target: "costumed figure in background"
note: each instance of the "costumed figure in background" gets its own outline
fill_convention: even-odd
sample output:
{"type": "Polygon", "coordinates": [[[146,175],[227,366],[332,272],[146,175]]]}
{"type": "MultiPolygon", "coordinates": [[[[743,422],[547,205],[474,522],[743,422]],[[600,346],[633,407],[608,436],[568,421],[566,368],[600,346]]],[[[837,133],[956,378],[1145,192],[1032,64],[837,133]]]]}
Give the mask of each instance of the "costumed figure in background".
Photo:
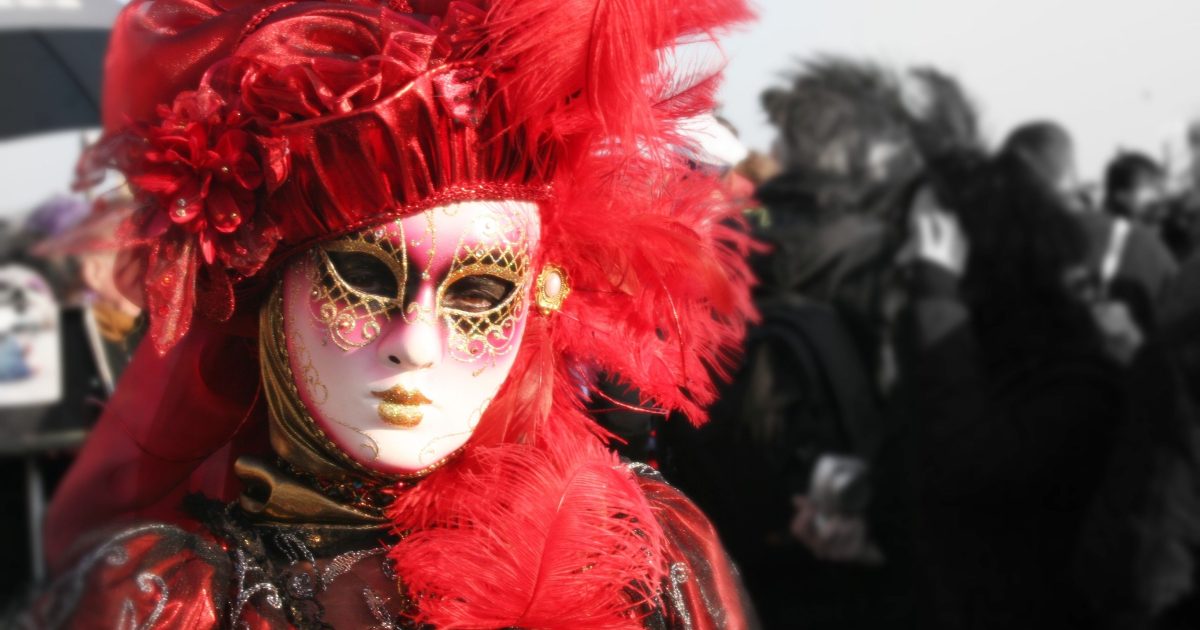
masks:
{"type": "Polygon", "coordinates": [[[123,228],[118,278],[136,277],[150,327],[85,450],[56,497],[47,521],[48,558],[59,576],[28,614],[34,627],[137,627],[740,628],[752,623],[734,571],[707,520],[688,500],[645,467],[619,462],[582,408],[588,384],[597,371],[621,376],[653,405],[699,420],[714,395],[713,377],[728,372],[750,311],[744,237],[730,226],[713,180],[689,175],[676,121],[710,110],[716,75],[682,77],[659,62],[668,48],[748,16],[739,0],[620,2],[596,0],[420,0],[269,3],[148,0],[131,2],[116,22],[106,70],[105,136],[87,161],[125,172],[141,205],[123,228]]]}
{"type": "Polygon", "coordinates": [[[42,236],[30,250],[34,257],[68,265],[80,289],[76,302],[81,309],[78,336],[92,349],[88,367],[99,380],[98,393],[103,400],[111,395],[120,376],[145,332],[140,308],[123,294],[115,276],[121,227],[138,206],[127,186],[122,185],[101,194],[89,204],[79,203],[94,210],[74,223],[56,230],[41,230],[42,236]]]}

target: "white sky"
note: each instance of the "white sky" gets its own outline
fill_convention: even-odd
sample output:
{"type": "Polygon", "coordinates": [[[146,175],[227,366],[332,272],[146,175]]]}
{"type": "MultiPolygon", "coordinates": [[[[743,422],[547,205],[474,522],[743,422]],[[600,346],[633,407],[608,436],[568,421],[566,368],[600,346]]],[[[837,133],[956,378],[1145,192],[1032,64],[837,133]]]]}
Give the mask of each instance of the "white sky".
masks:
{"type": "Polygon", "coordinates": [[[0,219],[14,219],[25,214],[41,203],[57,195],[69,193],[74,177],[74,165],[87,138],[95,139],[99,130],[65,130],[56,132],[0,141],[0,219]]]}
{"type": "MultiPolygon", "coordinates": [[[[957,75],[974,97],[990,139],[997,142],[1015,124],[1034,118],[1055,118],[1075,132],[1083,176],[1097,178],[1106,160],[1119,148],[1140,149],[1181,163],[1183,130],[1189,118],[1200,117],[1200,0],[852,0],[756,0],[761,21],[724,41],[731,59],[722,96],[725,114],[740,129],[746,145],[765,150],[774,136],[758,105],[758,95],[798,60],[823,52],[847,54],[897,64],[930,63],[957,75]]],[[[0,143],[0,216],[22,212],[68,186],[79,140],[79,132],[65,132],[42,138],[0,143]]],[[[95,11],[100,21],[120,3],[113,0],[0,0],[0,28],[17,18],[27,23],[31,7],[40,7],[57,20],[69,5],[95,11]]]]}
{"type": "Polygon", "coordinates": [[[1105,162],[1119,148],[1140,149],[1163,159],[1171,152],[1177,165],[1181,164],[1183,133],[1187,121],[1200,115],[1200,0],[846,0],[757,0],[760,22],[726,39],[724,46],[731,59],[722,96],[725,115],[738,127],[747,146],[766,150],[774,135],[758,105],[758,95],[800,60],[821,53],[839,53],[896,64],[933,64],[957,76],[974,98],[989,139],[997,143],[1016,124],[1034,118],[1055,118],[1074,132],[1083,176],[1097,179],[1105,162]]]}

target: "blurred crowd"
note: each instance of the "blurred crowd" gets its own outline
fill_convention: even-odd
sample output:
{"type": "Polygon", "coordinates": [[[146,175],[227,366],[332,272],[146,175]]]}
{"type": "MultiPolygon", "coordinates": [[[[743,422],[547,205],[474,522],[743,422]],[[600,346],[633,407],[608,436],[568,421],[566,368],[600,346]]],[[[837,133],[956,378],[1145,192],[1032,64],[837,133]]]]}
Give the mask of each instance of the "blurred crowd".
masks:
{"type": "Polygon", "coordinates": [[[1197,551],[1200,540],[1200,282],[1200,124],[1192,129],[1190,169],[1179,174],[1142,152],[1114,154],[1103,173],[1079,173],[1068,121],[1030,120],[993,145],[983,137],[976,108],[958,80],[932,68],[897,69],[841,58],[824,58],[803,65],[760,100],[778,134],[770,156],[752,154],[730,170],[731,190],[755,190],[746,200],[756,236],[770,247],[754,258],[760,319],[749,334],[742,366],[703,429],[610,410],[604,419],[700,504],[718,527],[768,628],[1200,628],[1197,551]]]}
{"type": "MultiPolygon", "coordinates": [[[[770,155],[706,156],[746,211],[747,225],[764,245],[753,258],[759,319],[751,328],[742,362],[702,430],[638,409],[638,396],[613,383],[598,388],[596,417],[624,439],[624,455],[654,464],[708,513],[735,560],[765,628],[1072,628],[1169,629],[1200,626],[1200,278],[1200,123],[1191,130],[1191,168],[1176,173],[1146,153],[1120,151],[1102,173],[1079,173],[1068,121],[1029,121],[995,144],[984,138],[976,109],[957,79],[931,68],[894,69],[838,57],[807,62],[760,100],[778,135],[770,155]]],[[[5,435],[88,427],[139,338],[139,311],[113,288],[113,254],[77,244],[102,242],[115,226],[87,224],[85,200],[57,199],[40,208],[23,224],[5,227],[0,251],[0,387],[34,375],[31,339],[45,326],[37,296],[58,304],[64,351],[57,402],[4,399],[5,435]]],[[[69,459],[69,440],[14,451],[53,471],[69,459]]],[[[3,525],[13,537],[32,533],[16,510],[3,525]]]]}

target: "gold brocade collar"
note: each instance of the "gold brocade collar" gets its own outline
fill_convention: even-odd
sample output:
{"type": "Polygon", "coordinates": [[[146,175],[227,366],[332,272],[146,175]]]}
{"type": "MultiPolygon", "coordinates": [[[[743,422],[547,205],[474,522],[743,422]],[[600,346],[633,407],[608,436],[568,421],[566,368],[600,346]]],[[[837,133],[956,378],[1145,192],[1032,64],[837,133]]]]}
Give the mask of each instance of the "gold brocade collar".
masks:
{"type": "Polygon", "coordinates": [[[257,520],[268,520],[283,523],[302,523],[348,525],[384,525],[388,520],[377,510],[338,501],[294,476],[255,457],[243,456],[235,462],[235,471],[245,488],[238,502],[243,511],[257,520]]]}
{"type": "Polygon", "coordinates": [[[243,514],[256,526],[284,530],[299,535],[310,550],[319,555],[338,553],[348,547],[378,545],[380,541],[390,536],[388,519],[381,514],[373,513],[336,501],[291,475],[257,458],[243,455],[235,464],[235,472],[243,482],[244,490],[237,504],[243,514]]]}

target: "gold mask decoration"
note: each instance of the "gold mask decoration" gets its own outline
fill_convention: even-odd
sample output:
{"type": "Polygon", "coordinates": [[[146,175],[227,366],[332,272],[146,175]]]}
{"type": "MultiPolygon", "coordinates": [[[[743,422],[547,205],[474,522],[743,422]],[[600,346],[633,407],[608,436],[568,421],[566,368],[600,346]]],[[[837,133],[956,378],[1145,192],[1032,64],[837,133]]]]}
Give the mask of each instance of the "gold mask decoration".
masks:
{"type": "Polygon", "coordinates": [[[313,314],[328,328],[328,338],[344,350],[366,347],[380,335],[381,321],[389,321],[399,314],[408,323],[424,318],[443,320],[449,332],[449,354],[457,360],[472,362],[484,357],[493,359],[512,351],[513,330],[517,321],[525,314],[531,262],[527,238],[528,226],[510,211],[497,210],[476,224],[474,243],[464,234],[456,244],[449,270],[437,289],[435,308],[431,310],[416,303],[405,305],[405,288],[410,270],[409,248],[424,244],[427,250],[420,256],[428,261],[421,273],[422,279],[429,280],[437,253],[438,239],[431,223],[424,237],[408,242],[399,219],[394,223],[400,231],[399,239],[382,227],[334,240],[312,250],[312,297],[318,306],[313,314]],[[447,290],[460,280],[477,275],[492,276],[513,284],[512,289],[501,303],[480,313],[445,306],[447,290]],[[344,278],[335,259],[340,254],[364,254],[384,264],[393,277],[395,290],[388,295],[363,291],[344,278]]]}
{"type": "Polygon", "coordinates": [[[527,235],[528,227],[510,212],[496,212],[477,226],[481,241],[475,244],[467,243],[465,234],[456,246],[450,270],[441,284],[437,295],[438,313],[445,321],[451,333],[449,347],[451,356],[460,361],[472,362],[482,357],[492,360],[512,350],[513,328],[525,312],[530,259],[527,235]],[[513,288],[503,301],[488,310],[476,312],[443,307],[445,291],[460,279],[478,275],[493,276],[512,283],[513,288]]]}
{"type": "Polygon", "coordinates": [[[401,222],[397,220],[395,224],[400,231],[401,243],[398,247],[382,226],[335,240],[312,250],[314,274],[312,296],[320,305],[318,319],[329,328],[329,338],[344,349],[363,347],[371,343],[380,333],[379,316],[390,321],[393,312],[403,307],[408,263],[401,222]],[[397,289],[395,295],[378,295],[362,291],[342,277],[331,255],[339,253],[355,253],[368,255],[380,261],[392,273],[397,289]]]}
{"type": "Polygon", "coordinates": [[[565,270],[553,264],[546,264],[539,275],[536,282],[536,301],[543,315],[548,316],[559,311],[571,292],[569,278],[565,270]]]}

